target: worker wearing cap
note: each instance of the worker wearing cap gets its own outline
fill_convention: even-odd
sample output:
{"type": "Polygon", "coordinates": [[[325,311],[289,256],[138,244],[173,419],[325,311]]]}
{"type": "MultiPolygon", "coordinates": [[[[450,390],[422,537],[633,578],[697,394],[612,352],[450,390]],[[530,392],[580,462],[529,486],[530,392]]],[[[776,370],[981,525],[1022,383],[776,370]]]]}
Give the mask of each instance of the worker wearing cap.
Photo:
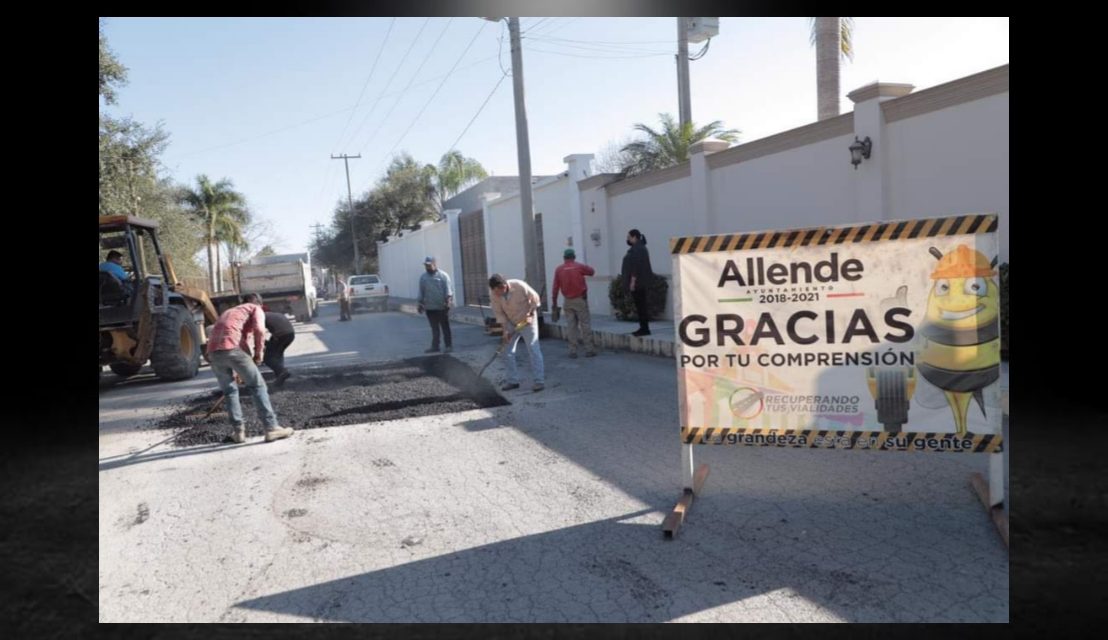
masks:
{"type": "Polygon", "coordinates": [[[454,289],[449,274],[438,268],[434,256],[427,256],[424,261],[425,272],[421,274],[419,282],[418,309],[421,314],[425,311],[432,331],[432,345],[425,353],[436,353],[440,351],[440,330],[445,346],[445,353],[452,352],[452,338],[448,312],[453,306],[454,289]]]}
{"type": "Polygon", "coordinates": [[[544,390],[544,364],[540,347],[537,320],[541,299],[537,292],[522,280],[506,279],[502,274],[493,274],[489,279],[492,311],[503,328],[503,341],[506,347],[503,353],[506,367],[506,379],[500,390],[508,391],[520,387],[516,360],[517,336],[524,341],[528,350],[533,380],[532,391],[537,392],[544,390]]]}
{"type": "Polygon", "coordinates": [[[566,248],[563,254],[564,262],[554,271],[552,303],[554,307],[555,322],[559,314],[558,301],[559,293],[565,296],[565,307],[570,358],[576,358],[579,338],[584,343],[587,357],[592,357],[596,355],[590,324],[590,314],[588,305],[586,276],[592,276],[596,273],[592,267],[575,261],[575,252],[573,248],[566,248]]]}

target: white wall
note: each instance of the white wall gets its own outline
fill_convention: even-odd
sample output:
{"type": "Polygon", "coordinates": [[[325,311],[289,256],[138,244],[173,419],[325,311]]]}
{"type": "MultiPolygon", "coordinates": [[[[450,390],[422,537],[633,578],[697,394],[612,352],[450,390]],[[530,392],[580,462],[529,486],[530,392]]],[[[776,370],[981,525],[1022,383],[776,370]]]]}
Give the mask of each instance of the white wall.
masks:
{"type": "Polygon", "coordinates": [[[999,213],[1000,262],[1008,261],[1009,233],[1009,94],[1005,92],[968,103],[893,122],[887,126],[887,152],[891,170],[891,206],[893,218],[930,217],[972,213],[999,213]]]}
{"type": "Polygon", "coordinates": [[[843,223],[855,221],[856,197],[848,148],[853,139],[852,134],[714,169],[709,172],[709,205],[714,223],[708,233],[715,234],[825,225],[834,220],[843,223]]]}
{"type": "Polygon", "coordinates": [[[522,233],[520,200],[517,194],[489,202],[486,211],[487,221],[486,244],[487,258],[489,265],[489,275],[499,273],[508,278],[523,279],[525,272],[525,266],[522,242],[522,233]]]}
{"type": "Polygon", "coordinates": [[[403,236],[393,238],[378,246],[379,256],[380,274],[385,283],[390,286],[390,295],[405,298],[416,298],[418,294],[418,280],[424,269],[422,265],[424,258],[429,255],[434,256],[440,269],[446,271],[457,284],[458,278],[455,273],[449,226],[447,221],[443,220],[425,226],[417,231],[405,231],[403,236]]]}
{"type": "MultiPolygon", "coordinates": [[[[901,114],[886,124],[882,105],[897,88],[889,84],[852,93],[859,100],[849,122],[828,121],[781,134],[774,140],[757,142],[741,152],[746,159],[726,164],[729,156],[694,155],[687,168],[601,187],[611,177],[589,179],[587,188],[579,184],[587,172],[588,155],[572,155],[564,158],[575,177],[562,176],[534,188],[534,211],[543,214],[546,282],[550,286],[568,239],[578,229],[577,255],[598,271],[589,281],[591,310],[609,315],[608,285],[620,271],[627,230],[638,227],[648,238],[653,270],[668,277],[673,269],[667,243],[675,236],[783,229],[893,219],[998,212],[1002,262],[1009,258],[1009,98],[1006,66],[927,90],[927,95],[912,94],[888,105],[901,114]],[[856,135],[877,140],[872,157],[854,170],[848,148],[856,135]],[[647,187],[634,187],[652,180],[665,180],[647,187]],[[599,232],[599,246],[590,236],[599,232]],[[934,110],[937,103],[953,105],[934,110]]],[[[397,295],[413,296],[423,254],[435,254],[457,283],[462,278],[453,265],[449,224],[442,222],[381,246],[382,273],[397,295]]],[[[525,275],[519,197],[515,195],[486,202],[486,248],[490,272],[521,279],[525,275]]],[[[671,318],[672,294],[666,313],[671,318]]]]}
{"type": "Polygon", "coordinates": [[[620,272],[623,258],[627,251],[626,236],[629,230],[636,228],[647,237],[647,248],[650,252],[652,269],[658,274],[670,275],[672,267],[668,252],[668,244],[671,237],[689,234],[691,201],[690,178],[680,178],[665,183],[617,195],[610,199],[608,209],[612,227],[608,261],[610,274],[614,276],[620,272]]]}
{"type": "Polygon", "coordinates": [[[567,178],[559,176],[557,181],[543,185],[533,191],[534,207],[535,213],[543,213],[544,256],[545,260],[543,266],[545,272],[546,292],[546,302],[550,302],[553,286],[554,270],[563,263],[563,252],[569,245],[573,233],[570,206],[570,189],[574,187],[567,178]]]}
{"type": "MultiPolygon", "coordinates": [[[[491,273],[500,273],[509,278],[524,279],[526,271],[522,241],[522,226],[519,194],[491,201],[486,210],[490,221],[486,242],[491,273]]],[[[554,270],[562,261],[562,252],[568,246],[566,241],[572,234],[572,221],[570,215],[570,188],[577,188],[565,176],[559,176],[556,180],[539,184],[533,189],[532,196],[534,212],[543,214],[544,268],[546,275],[548,301],[553,279],[554,270]]],[[[528,283],[539,289],[537,283],[528,283]]]]}

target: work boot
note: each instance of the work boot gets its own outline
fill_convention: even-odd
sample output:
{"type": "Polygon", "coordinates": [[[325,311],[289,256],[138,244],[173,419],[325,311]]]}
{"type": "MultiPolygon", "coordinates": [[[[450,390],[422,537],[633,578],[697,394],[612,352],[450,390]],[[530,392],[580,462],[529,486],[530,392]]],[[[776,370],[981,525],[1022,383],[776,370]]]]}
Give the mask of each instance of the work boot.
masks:
{"type": "Polygon", "coordinates": [[[543,383],[535,383],[533,386],[532,391],[534,392],[538,392],[542,391],[545,387],[543,383]]]}
{"type": "Polygon", "coordinates": [[[278,375],[275,381],[275,387],[282,387],[287,380],[291,375],[287,370],[278,375]]]}
{"type": "Polygon", "coordinates": [[[588,351],[585,355],[585,357],[589,358],[594,357],[598,354],[594,351],[588,351]]]}
{"type": "Polygon", "coordinates": [[[508,383],[506,382],[499,388],[503,391],[507,391],[519,388],[521,384],[517,383],[508,383]]]}
{"type": "Polygon", "coordinates": [[[440,351],[439,347],[435,346],[433,346],[427,349],[426,349],[424,353],[437,353],[440,351]]]}
{"type": "Polygon", "coordinates": [[[244,425],[238,425],[233,427],[233,431],[231,436],[232,442],[240,444],[245,443],[246,439],[246,433],[244,425]]]}
{"type": "Polygon", "coordinates": [[[444,348],[444,353],[452,353],[453,349],[452,350],[452,346],[448,346],[444,348]]]}
{"type": "Polygon", "coordinates": [[[294,431],[292,428],[276,426],[266,432],[265,437],[265,442],[270,442],[288,437],[292,435],[294,431]]]}
{"type": "Polygon", "coordinates": [[[640,337],[644,336],[651,335],[651,331],[648,329],[640,329],[630,334],[633,336],[640,337]]]}

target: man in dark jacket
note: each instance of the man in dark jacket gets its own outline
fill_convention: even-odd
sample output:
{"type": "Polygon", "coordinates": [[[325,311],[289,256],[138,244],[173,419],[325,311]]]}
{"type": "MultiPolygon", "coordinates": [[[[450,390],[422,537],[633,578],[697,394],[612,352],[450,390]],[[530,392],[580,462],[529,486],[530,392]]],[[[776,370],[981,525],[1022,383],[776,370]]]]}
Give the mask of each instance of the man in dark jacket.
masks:
{"type": "Polygon", "coordinates": [[[649,254],[645,246],[647,242],[646,237],[637,229],[633,229],[628,232],[627,243],[630,247],[623,260],[622,266],[623,286],[626,291],[631,293],[635,306],[640,325],[639,329],[630,335],[639,337],[651,334],[648,324],[647,292],[653,280],[654,276],[650,263],[649,254]]]}
{"type": "Polygon", "coordinates": [[[275,382],[275,387],[281,387],[291,375],[284,365],[284,352],[290,345],[295,337],[293,325],[283,313],[265,311],[265,325],[267,330],[271,335],[265,345],[263,362],[277,374],[275,382]]]}

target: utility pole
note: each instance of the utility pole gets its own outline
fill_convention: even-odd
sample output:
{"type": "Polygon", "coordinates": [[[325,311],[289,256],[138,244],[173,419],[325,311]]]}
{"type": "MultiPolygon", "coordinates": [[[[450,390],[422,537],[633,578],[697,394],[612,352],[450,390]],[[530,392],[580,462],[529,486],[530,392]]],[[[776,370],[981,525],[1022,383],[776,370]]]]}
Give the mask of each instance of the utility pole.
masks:
{"type": "MultiPolygon", "coordinates": [[[[521,217],[523,230],[523,242],[525,269],[525,280],[534,287],[538,287],[541,279],[541,268],[537,261],[537,250],[532,195],[532,183],[528,127],[525,108],[523,68],[519,17],[507,17],[510,38],[511,50],[511,62],[514,90],[517,148],[520,185],[521,217]]],[[[484,18],[490,21],[499,22],[502,18],[484,18]]]]}
{"type": "Polygon", "coordinates": [[[526,281],[533,287],[538,287],[541,279],[539,266],[537,262],[537,254],[532,196],[532,184],[528,126],[525,109],[520,24],[518,17],[509,17],[509,22],[515,106],[517,147],[520,181],[521,216],[523,227],[525,270],[526,281]]]}
{"type": "Polygon", "coordinates": [[[691,103],[689,73],[688,38],[688,19],[684,17],[677,17],[678,52],[676,56],[677,66],[679,109],[679,122],[682,127],[692,122],[691,113],[691,103]]]}
{"type": "Polygon", "coordinates": [[[353,274],[357,274],[359,270],[360,264],[354,221],[354,211],[352,201],[348,160],[351,159],[360,159],[360,155],[351,156],[343,154],[339,156],[331,155],[331,159],[343,159],[345,165],[348,190],[348,200],[351,230],[354,255],[353,274]]]}
{"type": "MultiPolygon", "coordinates": [[[[322,234],[321,230],[322,226],[319,222],[309,226],[314,230],[314,239],[317,247],[322,234]]],[[[309,249],[309,262],[314,264],[312,260],[311,252],[309,249]]],[[[321,286],[325,283],[320,282],[321,286]]]]}

